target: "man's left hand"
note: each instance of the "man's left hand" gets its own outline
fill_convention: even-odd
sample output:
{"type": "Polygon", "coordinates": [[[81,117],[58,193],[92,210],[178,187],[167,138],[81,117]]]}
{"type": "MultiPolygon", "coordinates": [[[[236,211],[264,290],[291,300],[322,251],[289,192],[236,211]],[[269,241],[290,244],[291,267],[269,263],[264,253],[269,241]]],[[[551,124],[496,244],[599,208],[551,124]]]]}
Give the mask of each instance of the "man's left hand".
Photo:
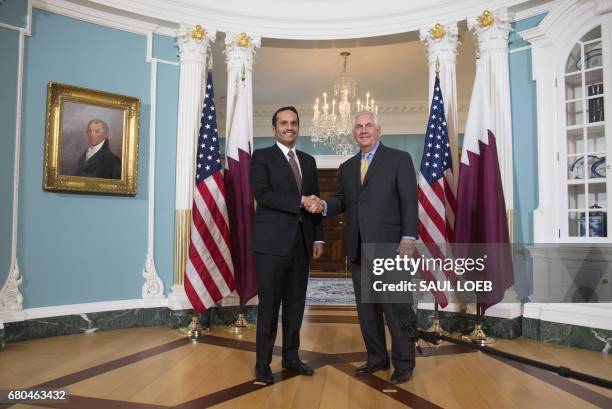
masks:
{"type": "Polygon", "coordinates": [[[313,246],[312,258],[315,259],[315,260],[320,258],[324,251],[323,248],[323,243],[314,243],[313,246]]]}
{"type": "Polygon", "coordinates": [[[416,248],[416,245],[415,240],[413,240],[406,238],[402,238],[397,249],[396,248],[397,253],[401,256],[412,256],[416,248]]]}

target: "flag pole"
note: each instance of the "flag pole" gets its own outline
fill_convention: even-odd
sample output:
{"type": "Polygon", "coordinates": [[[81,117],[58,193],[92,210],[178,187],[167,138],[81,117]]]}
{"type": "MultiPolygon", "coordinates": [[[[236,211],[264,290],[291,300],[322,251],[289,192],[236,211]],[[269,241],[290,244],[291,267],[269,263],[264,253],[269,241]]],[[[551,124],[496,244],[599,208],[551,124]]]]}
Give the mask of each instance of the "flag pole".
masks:
{"type": "Polygon", "coordinates": [[[449,332],[445,330],[444,329],[441,325],[439,318],[439,306],[438,302],[434,302],[434,315],[433,320],[431,326],[425,331],[429,332],[433,332],[436,333],[440,335],[449,335],[449,332]]]}
{"type": "MultiPolygon", "coordinates": [[[[227,326],[228,331],[239,334],[246,330],[251,329],[255,326],[247,321],[246,316],[246,306],[241,294],[239,294],[239,313],[235,321],[227,326]]],[[[232,103],[231,118],[227,136],[229,141],[229,134],[233,126],[233,124],[236,119],[236,112],[238,104],[238,100],[240,97],[239,92],[240,86],[244,86],[246,79],[246,68],[244,63],[239,78],[236,78],[236,84],[234,92],[234,97],[232,103]]]]}
{"type": "Polygon", "coordinates": [[[465,335],[461,337],[462,340],[470,342],[481,346],[493,344],[497,340],[492,337],[488,337],[484,331],[483,327],[483,323],[484,315],[482,311],[482,307],[478,304],[476,306],[476,322],[475,326],[473,330],[469,335],[465,335]]]}
{"type": "MultiPolygon", "coordinates": [[[[436,300],[434,303],[434,313],[433,320],[431,326],[427,330],[428,332],[432,332],[436,333],[440,335],[447,335],[449,334],[441,325],[439,318],[439,304],[436,300]]],[[[440,68],[440,63],[439,58],[436,58],[435,72],[435,76],[439,78],[440,68]]]]}
{"type": "Polygon", "coordinates": [[[181,334],[185,335],[194,342],[198,342],[202,339],[204,335],[210,334],[210,328],[205,325],[201,325],[198,318],[198,315],[194,312],[192,315],[192,319],[190,323],[185,327],[180,328],[179,331],[181,334]]]}
{"type": "Polygon", "coordinates": [[[246,316],[246,308],[241,299],[240,304],[240,311],[236,320],[227,327],[232,332],[237,333],[241,333],[246,330],[254,328],[255,326],[247,321],[246,316]]]}

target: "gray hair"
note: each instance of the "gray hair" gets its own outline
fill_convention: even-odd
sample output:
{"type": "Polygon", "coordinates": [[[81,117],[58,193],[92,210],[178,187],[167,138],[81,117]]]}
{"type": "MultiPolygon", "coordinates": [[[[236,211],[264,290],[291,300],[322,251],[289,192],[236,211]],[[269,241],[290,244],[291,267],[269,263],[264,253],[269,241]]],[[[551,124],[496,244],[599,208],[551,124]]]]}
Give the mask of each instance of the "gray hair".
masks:
{"type": "Polygon", "coordinates": [[[105,121],[96,118],[89,121],[86,127],[86,131],[88,131],[91,124],[100,124],[102,127],[104,132],[107,136],[108,139],[110,139],[109,131],[109,127],[107,123],[105,121]]]}
{"type": "Polygon", "coordinates": [[[354,125],[358,117],[367,114],[372,116],[374,120],[374,124],[375,124],[377,128],[380,128],[380,124],[379,121],[378,116],[375,112],[367,110],[363,110],[355,113],[353,117],[353,125],[354,125]]]}

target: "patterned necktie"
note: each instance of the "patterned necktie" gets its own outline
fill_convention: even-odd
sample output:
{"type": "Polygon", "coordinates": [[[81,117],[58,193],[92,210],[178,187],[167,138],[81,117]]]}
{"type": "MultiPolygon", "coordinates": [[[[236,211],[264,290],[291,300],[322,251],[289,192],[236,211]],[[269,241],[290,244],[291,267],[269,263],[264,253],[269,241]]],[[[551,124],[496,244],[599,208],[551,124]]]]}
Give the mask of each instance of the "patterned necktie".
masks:
{"type": "Polygon", "coordinates": [[[298,188],[298,190],[301,194],[302,188],[302,178],[296,161],[294,152],[291,149],[288,153],[289,160],[289,164],[291,168],[293,174],[298,188]]]}
{"type": "Polygon", "coordinates": [[[369,160],[371,153],[372,152],[368,153],[367,153],[361,161],[360,176],[361,184],[363,184],[363,182],[367,173],[369,166],[369,160]]]}

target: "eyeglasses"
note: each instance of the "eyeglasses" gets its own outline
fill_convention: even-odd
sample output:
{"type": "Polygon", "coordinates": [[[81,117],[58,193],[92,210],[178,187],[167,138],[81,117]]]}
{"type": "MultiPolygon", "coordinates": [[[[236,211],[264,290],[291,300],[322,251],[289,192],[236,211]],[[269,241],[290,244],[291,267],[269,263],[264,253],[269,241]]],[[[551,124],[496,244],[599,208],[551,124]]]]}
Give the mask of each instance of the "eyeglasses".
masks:
{"type": "Polygon", "coordinates": [[[366,130],[370,130],[376,127],[377,126],[373,123],[368,123],[364,125],[358,124],[354,125],[353,129],[356,131],[360,131],[365,128],[366,130]]]}

